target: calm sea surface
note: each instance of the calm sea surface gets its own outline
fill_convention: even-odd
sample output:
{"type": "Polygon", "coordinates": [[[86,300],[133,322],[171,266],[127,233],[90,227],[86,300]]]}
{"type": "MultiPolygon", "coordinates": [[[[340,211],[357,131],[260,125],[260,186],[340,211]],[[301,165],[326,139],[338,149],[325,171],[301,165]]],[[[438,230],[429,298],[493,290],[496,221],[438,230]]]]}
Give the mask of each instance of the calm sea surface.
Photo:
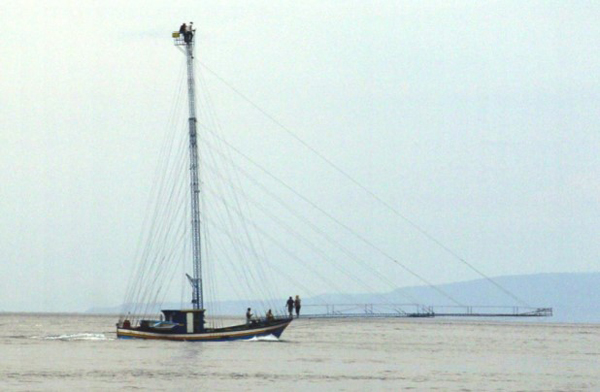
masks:
{"type": "Polygon", "coordinates": [[[294,321],[279,341],[248,341],[217,343],[200,343],[116,340],[114,330],[115,317],[71,315],[0,314],[0,390],[109,390],[124,389],[161,390],[291,390],[347,390],[352,391],[381,390],[500,391],[560,391],[581,390],[600,391],[600,325],[576,325],[505,323],[434,320],[366,320],[294,321]]]}

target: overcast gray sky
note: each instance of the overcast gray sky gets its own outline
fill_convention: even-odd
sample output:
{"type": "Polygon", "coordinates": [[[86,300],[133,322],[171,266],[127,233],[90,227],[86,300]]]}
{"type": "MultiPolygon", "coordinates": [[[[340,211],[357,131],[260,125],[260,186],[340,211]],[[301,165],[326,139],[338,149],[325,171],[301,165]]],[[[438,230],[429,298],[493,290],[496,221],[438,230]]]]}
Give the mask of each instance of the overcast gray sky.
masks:
{"type": "MultiPolygon", "coordinates": [[[[599,271],[600,197],[600,2],[502,1],[486,2],[458,1],[305,1],[301,2],[211,1],[39,1],[0,1],[0,310],[69,311],[121,303],[142,222],[147,195],[183,57],[172,45],[170,33],[184,21],[193,20],[198,31],[198,58],[308,143],[452,249],[490,276],[527,273],[599,271]]],[[[317,159],[255,113],[244,101],[208,77],[228,139],[339,215],[435,283],[477,278],[472,272],[443,257],[439,250],[330,170],[317,159]]],[[[413,279],[398,277],[398,284],[418,284],[413,279]]]]}

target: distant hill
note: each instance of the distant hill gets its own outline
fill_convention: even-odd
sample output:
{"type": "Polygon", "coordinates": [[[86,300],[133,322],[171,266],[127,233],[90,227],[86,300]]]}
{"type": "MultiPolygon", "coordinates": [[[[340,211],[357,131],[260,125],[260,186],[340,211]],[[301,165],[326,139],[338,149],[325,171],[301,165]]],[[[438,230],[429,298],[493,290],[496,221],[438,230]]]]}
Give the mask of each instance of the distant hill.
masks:
{"type": "MultiPolygon", "coordinates": [[[[555,316],[546,320],[554,322],[600,323],[600,273],[553,273],[546,274],[506,276],[491,278],[497,283],[533,307],[552,307],[555,316]]],[[[468,281],[435,286],[459,302],[468,305],[497,305],[516,306],[521,305],[485,279],[468,281]]],[[[407,299],[402,293],[418,299],[423,305],[452,305],[451,301],[431,288],[423,286],[401,288],[392,292],[380,295],[324,295],[314,299],[319,302],[323,301],[331,303],[375,303],[385,301],[401,303],[406,303],[407,299]]]]}
{"type": "MultiPolygon", "coordinates": [[[[600,273],[549,273],[547,274],[521,275],[496,277],[493,280],[533,307],[553,307],[554,317],[543,320],[551,322],[588,323],[600,323],[600,273]]],[[[329,303],[333,304],[354,303],[405,303],[414,302],[406,298],[416,298],[421,305],[453,305],[451,301],[431,288],[423,286],[417,286],[398,289],[388,293],[372,294],[327,294],[303,299],[305,305],[329,303]]],[[[485,279],[468,281],[435,286],[461,304],[477,306],[491,305],[496,306],[516,306],[521,305],[485,279]]],[[[242,315],[248,306],[259,309],[263,307],[259,301],[223,301],[214,306],[223,315],[242,315]]],[[[89,309],[88,313],[119,313],[120,307],[98,308],[89,309]]],[[[163,308],[178,308],[180,304],[165,304],[163,308]]],[[[281,306],[286,300],[282,299],[281,306]]]]}

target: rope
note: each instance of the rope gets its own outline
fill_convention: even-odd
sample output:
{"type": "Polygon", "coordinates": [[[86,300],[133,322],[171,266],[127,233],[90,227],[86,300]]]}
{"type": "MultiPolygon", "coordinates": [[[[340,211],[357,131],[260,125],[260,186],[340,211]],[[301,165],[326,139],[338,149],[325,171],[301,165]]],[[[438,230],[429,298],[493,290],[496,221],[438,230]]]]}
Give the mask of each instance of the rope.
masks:
{"type": "Polygon", "coordinates": [[[199,61],[200,65],[203,67],[225,85],[290,136],[326,163],[341,175],[366,193],[397,216],[403,220],[416,230],[457,260],[493,285],[508,296],[523,305],[528,306],[528,304],[478,269],[413,221],[385,201],[372,191],[355,179],[349,174],[333,162],[302,139],[287,127],[255,103],[244,94],[203,63],[199,61]]]}

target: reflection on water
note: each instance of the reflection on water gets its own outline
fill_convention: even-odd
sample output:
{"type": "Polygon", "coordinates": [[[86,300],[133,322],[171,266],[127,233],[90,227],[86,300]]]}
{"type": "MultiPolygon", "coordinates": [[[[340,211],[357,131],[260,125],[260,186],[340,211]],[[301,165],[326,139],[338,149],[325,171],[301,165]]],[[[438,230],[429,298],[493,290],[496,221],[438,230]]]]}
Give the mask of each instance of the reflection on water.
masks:
{"type": "Polygon", "coordinates": [[[295,320],[279,340],[273,337],[232,342],[185,342],[116,340],[114,330],[115,317],[105,316],[11,314],[0,314],[0,390],[55,390],[71,388],[101,390],[124,388],[164,390],[194,390],[200,387],[216,390],[309,390],[320,389],[343,390],[474,390],[600,390],[600,325],[573,325],[478,322],[438,320],[295,320]]]}

